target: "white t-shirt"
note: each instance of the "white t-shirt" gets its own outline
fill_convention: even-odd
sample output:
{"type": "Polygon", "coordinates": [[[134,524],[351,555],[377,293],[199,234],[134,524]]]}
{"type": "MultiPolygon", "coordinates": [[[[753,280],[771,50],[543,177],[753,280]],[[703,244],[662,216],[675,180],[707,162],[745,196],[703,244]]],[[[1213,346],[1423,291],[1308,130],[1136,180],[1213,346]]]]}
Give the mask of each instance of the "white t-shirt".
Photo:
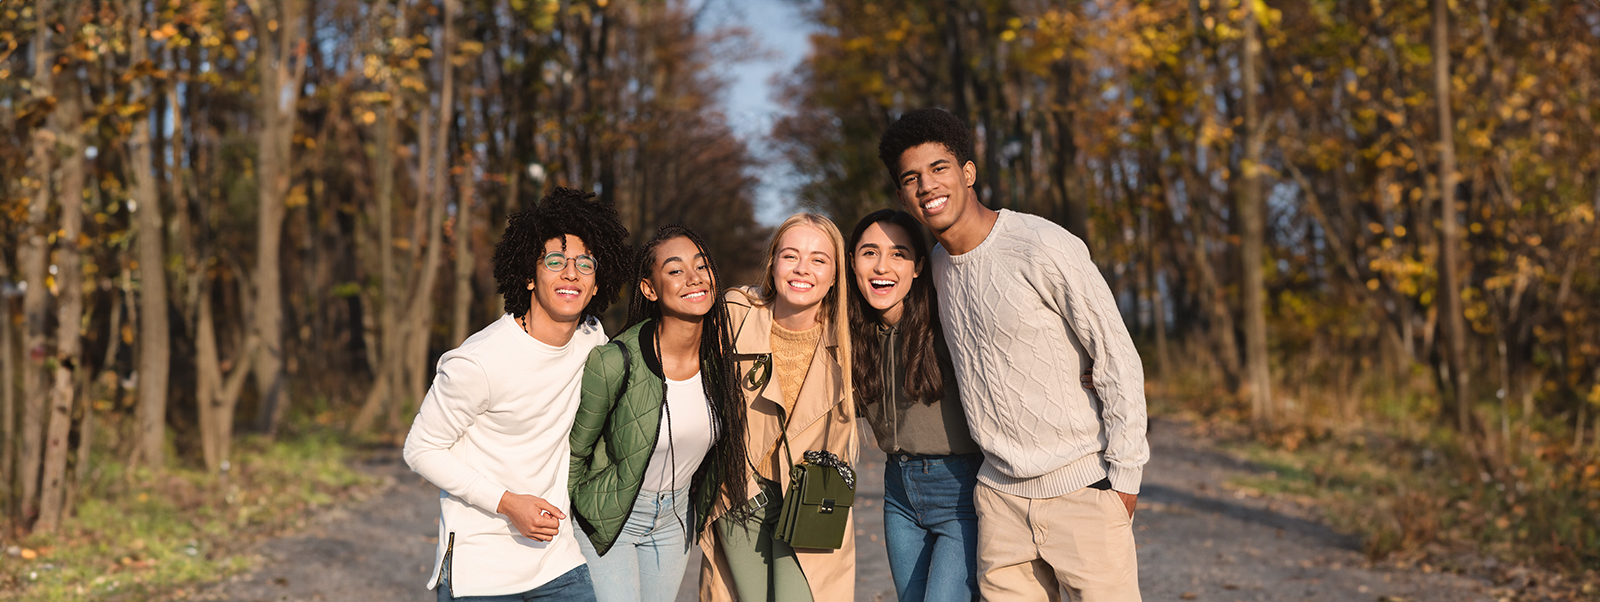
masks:
{"type": "Polygon", "coordinates": [[[570,444],[569,434],[578,406],[583,368],[590,350],[608,339],[597,321],[585,321],[564,346],[555,347],[542,343],[524,331],[509,313],[439,358],[436,375],[408,435],[402,454],[410,467],[441,490],[438,546],[435,567],[426,587],[435,588],[447,547],[453,543],[450,586],[455,596],[487,596],[519,593],[534,589],[586,563],[576,539],[577,524],[572,523],[568,490],[570,444]],[[496,512],[501,498],[505,491],[542,497],[570,517],[560,523],[557,536],[549,543],[524,538],[506,517],[496,512]]]}
{"type": "Polygon", "coordinates": [[[700,372],[685,381],[666,380],[666,403],[661,420],[657,442],[645,473],[642,489],[649,492],[669,492],[674,490],[674,478],[677,489],[689,485],[696,471],[715,440],[714,427],[709,402],[704,392],[700,372]],[[671,446],[669,455],[669,429],[671,446]]]}

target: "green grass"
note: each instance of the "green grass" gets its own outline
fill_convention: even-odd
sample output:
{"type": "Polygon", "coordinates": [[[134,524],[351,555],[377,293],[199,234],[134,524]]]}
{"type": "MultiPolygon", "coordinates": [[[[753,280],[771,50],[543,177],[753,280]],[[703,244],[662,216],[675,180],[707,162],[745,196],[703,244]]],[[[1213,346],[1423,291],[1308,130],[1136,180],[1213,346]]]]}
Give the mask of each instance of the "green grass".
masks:
{"type": "Polygon", "coordinates": [[[349,453],[334,432],[311,433],[292,440],[269,443],[259,437],[236,440],[233,466],[226,477],[186,468],[172,468],[159,475],[147,470],[127,470],[119,458],[96,457],[75,513],[55,535],[35,534],[5,545],[20,548],[21,555],[0,557],[0,599],[29,600],[128,600],[183,599],[199,586],[249,569],[248,546],[262,538],[300,528],[313,510],[369,492],[376,482],[355,472],[348,463],[349,453]]]}

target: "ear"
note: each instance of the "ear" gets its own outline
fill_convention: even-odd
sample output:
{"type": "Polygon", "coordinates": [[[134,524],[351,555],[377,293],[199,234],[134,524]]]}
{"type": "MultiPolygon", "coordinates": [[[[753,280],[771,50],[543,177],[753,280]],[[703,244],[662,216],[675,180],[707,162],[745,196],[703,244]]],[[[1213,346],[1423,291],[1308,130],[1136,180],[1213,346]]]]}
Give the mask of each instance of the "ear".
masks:
{"type": "Polygon", "coordinates": [[[531,291],[535,289],[536,277],[528,280],[526,287],[526,289],[531,291]]]}
{"type": "Polygon", "coordinates": [[[962,166],[963,176],[965,186],[970,187],[974,186],[976,179],[976,167],[974,162],[968,161],[962,166]]]}
{"type": "Polygon", "coordinates": [[[655,290],[649,279],[641,278],[639,282],[639,290],[645,297],[647,299],[653,302],[659,301],[658,300],[659,295],[655,290]]]}
{"type": "Polygon", "coordinates": [[[913,279],[919,277],[922,271],[925,264],[925,259],[918,259],[914,264],[913,279]]]}

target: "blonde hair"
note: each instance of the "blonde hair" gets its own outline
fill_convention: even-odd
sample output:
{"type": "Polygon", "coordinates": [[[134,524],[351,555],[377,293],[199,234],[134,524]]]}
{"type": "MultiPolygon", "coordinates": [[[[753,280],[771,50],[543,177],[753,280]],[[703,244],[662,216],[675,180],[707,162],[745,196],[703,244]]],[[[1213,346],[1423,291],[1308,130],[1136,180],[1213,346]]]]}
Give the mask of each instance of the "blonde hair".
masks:
{"type": "MultiPolygon", "coordinates": [[[[835,224],[828,218],[818,214],[802,212],[790,216],[776,228],[768,244],[762,276],[753,301],[758,305],[764,306],[775,302],[777,288],[773,273],[779,244],[784,234],[797,227],[810,226],[821,232],[829,239],[835,264],[834,282],[829,293],[822,301],[821,321],[833,330],[838,347],[838,359],[842,370],[844,403],[846,416],[853,418],[855,413],[850,324],[848,317],[848,271],[844,263],[847,259],[844,237],[835,224]]],[[[847,447],[848,460],[854,463],[858,454],[857,429],[852,426],[847,447]]]]}

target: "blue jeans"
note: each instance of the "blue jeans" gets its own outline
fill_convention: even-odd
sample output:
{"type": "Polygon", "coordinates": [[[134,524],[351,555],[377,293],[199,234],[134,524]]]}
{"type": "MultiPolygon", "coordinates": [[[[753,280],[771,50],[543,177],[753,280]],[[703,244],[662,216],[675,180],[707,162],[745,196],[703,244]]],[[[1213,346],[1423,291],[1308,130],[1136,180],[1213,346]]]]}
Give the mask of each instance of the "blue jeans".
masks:
{"type": "Polygon", "coordinates": [[[542,585],[523,593],[505,595],[453,597],[449,584],[449,563],[448,558],[436,589],[438,602],[506,602],[557,601],[595,602],[595,594],[588,568],[581,565],[542,585]]]}
{"type": "Polygon", "coordinates": [[[884,525],[889,562],[899,600],[906,602],[939,601],[978,601],[976,574],[978,520],[973,501],[973,494],[983,457],[977,453],[943,456],[890,454],[886,466],[884,494],[884,525]]]}
{"type": "Polygon", "coordinates": [[[616,541],[604,556],[600,556],[588,537],[579,532],[578,540],[593,577],[596,599],[600,602],[658,601],[671,602],[676,598],[690,556],[692,539],[688,532],[693,526],[689,498],[689,487],[685,487],[676,492],[650,492],[641,490],[636,498],[631,512],[616,541]]]}

